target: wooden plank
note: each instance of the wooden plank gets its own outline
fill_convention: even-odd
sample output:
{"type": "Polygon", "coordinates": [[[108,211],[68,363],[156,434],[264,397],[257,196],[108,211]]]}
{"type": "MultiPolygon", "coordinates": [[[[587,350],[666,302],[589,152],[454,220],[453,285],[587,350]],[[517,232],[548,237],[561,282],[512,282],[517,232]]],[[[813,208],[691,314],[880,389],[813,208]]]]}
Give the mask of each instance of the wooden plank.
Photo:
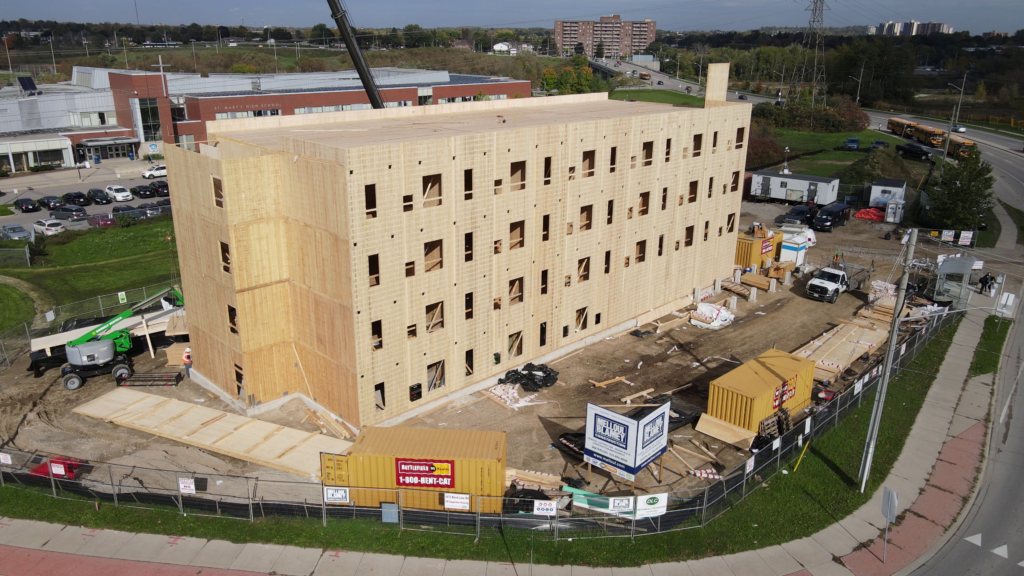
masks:
{"type": "Polygon", "coordinates": [[[689,464],[679,453],[677,453],[673,447],[669,447],[669,453],[676,457],[679,461],[683,463],[686,468],[692,471],[695,468],[689,464]]]}
{"type": "Polygon", "coordinates": [[[319,433],[313,432],[298,442],[279,454],[276,459],[280,460],[300,446],[310,440],[320,435],[319,433]]]}
{"type": "Polygon", "coordinates": [[[347,430],[337,422],[330,414],[325,411],[318,413],[318,414],[331,431],[332,430],[339,438],[350,438],[351,436],[347,430]]]}
{"type": "Polygon", "coordinates": [[[717,459],[717,457],[708,450],[699,442],[691,438],[690,442],[697,447],[715,462],[724,465],[721,461],[717,459]]]}
{"type": "Polygon", "coordinates": [[[115,423],[124,423],[135,422],[152,414],[174,401],[173,399],[166,399],[154,405],[146,411],[130,415],[126,415],[127,417],[121,418],[115,423]]]}
{"type": "Polygon", "coordinates": [[[620,399],[620,403],[621,402],[625,404],[633,399],[644,396],[655,390],[654,388],[649,388],[642,391],[620,399]]]}
{"type": "Polygon", "coordinates": [[[705,413],[701,415],[695,430],[702,433],[732,445],[743,450],[749,450],[756,435],[756,434],[744,428],[739,427],[705,413]]]}
{"type": "Polygon", "coordinates": [[[691,387],[694,386],[694,383],[689,383],[682,386],[673,389],[665,393],[667,394],[671,394],[675,392],[683,390],[691,387]]]}
{"type": "Polygon", "coordinates": [[[612,408],[627,407],[631,408],[644,407],[657,407],[663,405],[661,404],[614,404],[612,405],[599,405],[600,407],[607,408],[612,408]]]}
{"type": "Polygon", "coordinates": [[[506,410],[513,411],[511,407],[501,400],[490,393],[485,391],[485,396],[506,410]]]}
{"type": "Polygon", "coordinates": [[[714,460],[706,455],[691,451],[681,446],[677,445],[674,445],[670,448],[674,451],[677,450],[685,454],[696,457],[704,461],[709,461],[714,460]]]}
{"type": "Polygon", "coordinates": [[[754,273],[746,273],[741,278],[742,283],[751,286],[755,287],[761,290],[768,290],[770,287],[771,279],[754,273]]]}
{"type": "Polygon", "coordinates": [[[210,425],[224,418],[229,414],[223,413],[204,422],[197,427],[182,436],[184,439],[200,431],[210,425]]]}
{"type": "Polygon", "coordinates": [[[158,429],[171,423],[191,412],[200,407],[199,406],[194,405],[176,415],[171,417],[157,425],[152,428],[158,429]]]}
{"type": "Polygon", "coordinates": [[[627,377],[621,376],[619,377],[601,382],[597,382],[593,380],[588,380],[596,387],[603,388],[609,385],[617,382],[624,381],[627,377]]]}

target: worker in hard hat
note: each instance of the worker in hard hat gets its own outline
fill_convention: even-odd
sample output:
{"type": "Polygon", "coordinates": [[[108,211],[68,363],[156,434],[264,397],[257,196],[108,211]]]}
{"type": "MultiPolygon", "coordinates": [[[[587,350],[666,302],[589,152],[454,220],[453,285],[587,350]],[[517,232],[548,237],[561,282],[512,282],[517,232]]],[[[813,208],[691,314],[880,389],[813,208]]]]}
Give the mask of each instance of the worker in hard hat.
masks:
{"type": "Polygon", "coordinates": [[[190,378],[190,373],[191,367],[193,362],[191,354],[191,348],[189,347],[185,349],[182,358],[182,362],[185,368],[187,378],[190,378]]]}

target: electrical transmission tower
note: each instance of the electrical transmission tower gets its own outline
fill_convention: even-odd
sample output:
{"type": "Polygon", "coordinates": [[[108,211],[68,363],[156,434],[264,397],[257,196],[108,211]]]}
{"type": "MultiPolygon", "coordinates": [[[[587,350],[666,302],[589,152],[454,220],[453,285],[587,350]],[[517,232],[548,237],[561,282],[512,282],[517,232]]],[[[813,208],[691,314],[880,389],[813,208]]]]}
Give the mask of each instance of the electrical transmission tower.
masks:
{"type": "Polygon", "coordinates": [[[825,105],[826,82],[824,62],[824,11],[828,9],[825,0],[811,0],[811,4],[807,9],[811,14],[808,27],[808,43],[814,45],[814,67],[812,79],[812,108],[817,105],[825,105]]]}

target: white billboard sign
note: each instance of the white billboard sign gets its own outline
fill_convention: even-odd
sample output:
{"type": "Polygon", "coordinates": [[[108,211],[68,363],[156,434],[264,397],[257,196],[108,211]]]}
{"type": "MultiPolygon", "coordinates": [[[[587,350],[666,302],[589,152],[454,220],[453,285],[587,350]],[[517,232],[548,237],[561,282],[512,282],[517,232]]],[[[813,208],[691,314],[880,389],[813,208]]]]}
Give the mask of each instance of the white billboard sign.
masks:
{"type": "Polygon", "coordinates": [[[470,510],[470,502],[471,496],[467,494],[458,494],[444,493],[444,506],[446,509],[463,510],[470,510]]]}
{"type": "Polygon", "coordinates": [[[348,504],[350,501],[349,488],[330,487],[326,486],[324,488],[324,502],[330,504],[348,504]]]}
{"type": "Polygon", "coordinates": [[[609,466],[622,472],[620,476],[634,475],[663,454],[667,448],[669,421],[669,403],[662,405],[640,421],[593,404],[588,404],[587,413],[585,461],[593,464],[609,466]]]}

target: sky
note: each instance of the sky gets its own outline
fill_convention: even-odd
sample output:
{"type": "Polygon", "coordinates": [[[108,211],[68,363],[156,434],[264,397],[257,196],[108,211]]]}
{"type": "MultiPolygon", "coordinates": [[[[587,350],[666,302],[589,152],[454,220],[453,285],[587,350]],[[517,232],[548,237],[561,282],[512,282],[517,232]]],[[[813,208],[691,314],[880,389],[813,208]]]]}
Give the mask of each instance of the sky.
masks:
{"type": "MultiPolygon", "coordinates": [[[[555,19],[597,19],[599,15],[620,14],[624,20],[654,19],[661,30],[746,30],[769,26],[806,26],[809,16],[809,0],[519,0],[514,2],[438,0],[347,0],[351,23],[361,27],[400,27],[413,22],[428,27],[488,26],[503,27],[552,27],[555,19]]],[[[135,22],[136,1],[140,23],[183,24],[193,23],[235,26],[243,23],[250,27],[275,26],[311,26],[319,22],[330,23],[330,14],[326,0],[214,0],[176,0],[169,2],[149,0],[50,0],[46,2],[11,1],[1,18],[51,19],[58,15],[61,20],[83,22],[135,22]]],[[[992,30],[1013,32],[1024,27],[1024,0],[828,0],[825,26],[876,25],[887,20],[904,21],[909,20],[942,22],[952,25],[955,31],[969,30],[976,34],[992,30]]]]}

